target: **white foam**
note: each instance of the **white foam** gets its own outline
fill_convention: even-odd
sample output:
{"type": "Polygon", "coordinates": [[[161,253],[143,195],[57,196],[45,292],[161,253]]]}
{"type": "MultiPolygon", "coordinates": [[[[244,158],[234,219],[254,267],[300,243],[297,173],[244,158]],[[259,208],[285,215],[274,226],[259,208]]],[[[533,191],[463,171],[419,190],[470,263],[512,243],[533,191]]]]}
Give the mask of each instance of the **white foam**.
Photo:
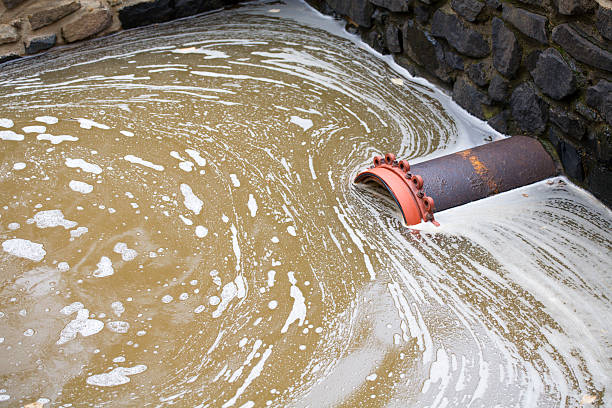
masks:
{"type": "Polygon", "coordinates": [[[161,300],[162,302],[163,303],[167,303],[165,304],[172,302],[173,298],[171,295],[167,295],[163,296],[161,300]]]}
{"type": "Polygon", "coordinates": [[[290,295],[294,300],[293,306],[291,311],[282,329],[281,328],[281,333],[286,333],[290,325],[299,319],[298,326],[302,326],[306,317],[306,310],[305,299],[300,289],[296,286],[297,282],[294,276],[294,272],[288,272],[288,277],[291,284],[290,295]]]}
{"type": "Polygon", "coordinates": [[[97,268],[92,274],[96,277],[105,277],[110,276],[114,274],[114,269],[112,263],[112,262],[108,257],[104,256],[103,255],[97,265],[96,264],[97,268]]]}
{"type": "Polygon", "coordinates": [[[247,204],[250,211],[250,213],[251,217],[255,217],[258,209],[258,206],[253,194],[249,194],[248,204],[247,202],[247,204]]]}
{"type": "Polygon", "coordinates": [[[295,227],[291,226],[288,226],[287,229],[287,231],[290,235],[295,236],[296,236],[296,232],[295,227]]]}
{"type": "Polygon", "coordinates": [[[193,163],[189,161],[183,161],[179,163],[179,168],[184,171],[187,172],[191,172],[193,169],[193,163]]]}
{"type": "Polygon", "coordinates": [[[27,259],[38,262],[42,260],[45,257],[46,253],[42,244],[35,243],[28,240],[16,238],[7,240],[2,243],[3,250],[14,256],[27,259]]]}
{"type": "Polygon", "coordinates": [[[122,130],[121,129],[120,133],[125,136],[129,137],[133,137],[134,135],[134,133],[130,131],[122,130]]]}
{"type": "MultiPolygon", "coordinates": [[[[76,338],[77,334],[80,334],[84,337],[88,337],[101,331],[104,327],[104,323],[95,319],[89,319],[89,310],[81,307],[77,312],[77,317],[68,323],[60,333],[60,337],[56,343],[56,344],[61,345],[76,338]]],[[[64,312],[65,307],[63,310],[64,314],[73,313],[74,308],[64,312]]],[[[77,307],[82,306],[82,304],[76,303],[76,305],[73,303],[77,307]]]]}
{"type": "Polygon", "coordinates": [[[58,118],[57,118],[53,116],[38,116],[40,117],[36,117],[35,120],[36,121],[48,124],[55,124],[58,122],[58,118]]]}
{"type": "Polygon", "coordinates": [[[128,332],[130,326],[128,322],[122,321],[112,321],[107,323],[107,328],[113,332],[120,334],[124,334],[128,332]]]}
{"type": "Polygon", "coordinates": [[[237,230],[234,224],[232,224],[230,228],[230,229],[232,233],[232,244],[234,253],[236,257],[236,271],[240,271],[241,256],[241,252],[240,247],[238,241],[238,237],[237,230]]]}
{"type": "Polygon", "coordinates": [[[138,164],[159,171],[163,171],[164,167],[161,165],[157,165],[153,163],[132,155],[126,155],[123,159],[134,164],[138,164]]]}
{"type": "Polygon", "coordinates": [[[295,124],[299,126],[305,131],[309,129],[313,126],[313,124],[312,120],[308,119],[301,118],[297,116],[291,116],[290,122],[295,124]]]}
{"type": "Polygon", "coordinates": [[[185,152],[195,161],[198,166],[203,167],[207,165],[206,159],[202,158],[199,152],[195,150],[191,149],[185,149],[185,152]]]}
{"type": "Polygon", "coordinates": [[[272,310],[276,309],[278,305],[278,302],[275,300],[273,300],[268,303],[268,308],[272,310]]]}
{"type": "MultiPolygon", "coordinates": [[[[214,318],[218,318],[221,314],[227,307],[231,301],[236,296],[238,292],[238,288],[234,282],[230,282],[223,286],[221,295],[221,299],[215,311],[213,311],[212,316],[214,318]]],[[[213,297],[210,297],[209,303],[213,301],[213,297]]]]}
{"type": "Polygon", "coordinates": [[[16,230],[20,228],[20,224],[15,222],[11,223],[9,223],[7,227],[8,227],[9,230],[16,230]]]}
{"type": "Polygon", "coordinates": [[[206,237],[208,233],[208,229],[206,227],[199,225],[195,227],[195,233],[198,238],[202,238],[206,237]]]}
{"type": "Polygon", "coordinates": [[[104,387],[117,386],[131,382],[129,376],[144,372],[148,366],[140,364],[133,367],[117,367],[107,373],[93,375],[87,378],[86,382],[91,385],[104,387]]]}
{"type": "Polygon", "coordinates": [[[21,170],[25,168],[26,167],[26,163],[22,162],[15,162],[13,166],[13,170],[21,170]]]}
{"type": "Polygon", "coordinates": [[[184,203],[185,207],[195,213],[196,215],[200,214],[203,205],[203,201],[198,198],[193,192],[190,186],[186,184],[180,184],[180,190],[184,197],[184,203]]]}
{"type": "Polygon", "coordinates": [[[78,224],[74,221],[66,220],[62,211],[57,209],[54,210],[47,210],[36,213],[32,219],[28,219],[27,222],[28,224],[35,223],[38,228],[51,228],[61,226],[67,229],[75,228],[78,224]]]}
{"type": "Polygon", "coordinates": [[[0,130],[0,140],[11,141],[20,141],[24,140],[24,135],[15,133],[14,131],[8,130],[0,130]]]}
{"type": "Polygon", "coordinates": [[[69,232],[72,238],[76,238],[81,236],[87,232],[88,232],[88,228],[86,227],[77,227],[77,228],[69,232]]]}
{"type": "Polygon", "coordinates": [[[87,183],[80,181],[76,180],[72,180],[69,182],[69,186],[73,191],[78,192],[84,194],[88,194],[92,192],[93,190],[93,186],[87,183]]]}
{"type": "Polygon", "coordinates": [[[14,126],[14,122],[10,119],[2,118],[0,118],[0,127],[8,128],[12,128],[14,126]]]}
{"type": "Polygon", "coordinates": [[[274,270],[269,270],[267,274],[268,279],[267,280],[268,287],[273,287],[275,283],[275,279],[276,271],[274,270]]]}
{"type": "Polygon", "coordinates": [[[72,168],[79,168],[85,172],[96,174],[100,174],[102,172],[102,168],[95,164],[89,163],[82,159],[76,159],[66,158],[65,163],[67,167],[72,168]]]}
{"type": "Polygon", "coordinates": [[[124,305],[119,301],[116,301],[111,303],[111,309],[112,309],[114,314],[118,317],[120,317],[125,311],[124,305]]]}
{"type": "Polygon", "coordinates": [[[106,125],[102,124],[101,124],[89,119],[81,118],[76,118],[79,123],[81,128],[88,129],[92,129],[90,128],[95,127],[100,129],[107,130],[111,128],[106,125]]]}
{"type": "Polygon", "coordinates": [[[208,60],[206,59],[229,58],[229,55],[221,51],[203,48],[189,47],[185,48],[181,48],[172,50],[173,53],[184,54],[202,54],[207,55],[203,59],[208,60]]]}
{"type": "Polygon", "coordinates": [[[69,270],[70,269],[70,265],[66,262],[64,261],[58,263],[57,268],[60,272],[65,272],[69,270]]]}
{"type": "Polygon", "coordinates": [[[273,236],[271,239],[271,242],[275,243],[279,243],[280,241],[278,237],[277,236],[273,236]]]}
{"type": "Polygon", "coordinates": [[[22,129],[24,133],[43,133],[46,131],[46,127],[44,126],[26,126],[22,128],[22,129]]]}
{"type": "Polygon", "coordinates": [[[233,174],[230,174],[230,178],[232,183],[235,188],[240,187],[241,184],[239,180],[236,175],[236,174],[231,173],[233,174]]]}
{"type": "Polygon", "coordinates": [[[112,362],[119,363],[124,362],[126,361],[125,357],[121,356],[120,356],[113,358],[112,362]]]}
{"type": "Polygon", "coordinates": [[[121,254],[123,262],[124,261],[130,261],[136,258],[137,254],[137,252],[133,249],[128,248],[127,244],[122,242],[119,242],[114,246],[113,251],[116,253],[121,254]]]}
{"type": "Polygon", "coordinates": [[[40,134],[37,136],[37,140],[45,141],[43,140],[49,141],[54,145],[61,143],[65,141],[76,141],[80,140],[76,137],[68,135],[60,135],[56,136],[49,134],[43,133],[45,134],[40,134]]]}
{"type": "Polygon", "coordinates": [[[0,394],[0,402],[2,402],[6,401],[10,399],[10,395],[6,394],[0,394]]]}
{"type": "Polygon", "coordinates": [[[74,302],[71,304],[63,307],[59,312],[65,315],[71,315],[71,314],[80,310],[84,308],[84,305],[80,302],[74,302]]]}
{"type": "Polygon", "coordinates": [[[193,221],[191,219],[187,218],[182,215],[179,214],[179,218],[183,221],[183,223],[190,226],[193,225],[193,221]]]}
{"type": "Polygon", "coordinates": [[[194,309],[194,313],[198,314],[202,312],[205,308],[204,305],[200,305],[198,306],[194,309]]]}

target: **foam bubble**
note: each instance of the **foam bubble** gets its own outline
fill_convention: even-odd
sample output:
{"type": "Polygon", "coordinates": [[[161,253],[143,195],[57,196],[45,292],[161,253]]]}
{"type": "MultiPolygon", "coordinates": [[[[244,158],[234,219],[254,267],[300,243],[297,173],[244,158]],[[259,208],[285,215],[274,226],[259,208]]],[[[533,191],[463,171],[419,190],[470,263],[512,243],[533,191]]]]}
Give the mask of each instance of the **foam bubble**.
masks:
{"type": "Polygon", "coordinates": [[[37,136],[37,140],[46,141],[44,140],[49,141],[54,145],[61,143],[65,141],[76,141],[80,140],[76,137],[68,135],[60,135],[56,136],[49,134],[44,133],[37,136]]]}
{"type": "Polygon", "coordinates": [[[46,131],[46,127],[44,126],[26,126],[22,128],[22,129],[24,133],[43,133],[46,131]]]}
{"type": "Polygon", "coordinates": [[[113,251],[116,253],[121,254],[123,262],[124,261],[130,261],[136,258],[137,254],[137,252],[133,249],[128,248],[127,244],[122,242],[119,242],[114,246],[113,251]]]}
{"type": "Polygon", "coordinates": [[[290,122],[299,126],[305,131],[309,129],[313,126],[313,124],[312,120],[308,119],[301,118],[297,116],[292,116],[291,115],[290,122]]]}
{"type": "Polygon", "coordinates": [[[96,277],[105,277],[110,276],[114,274],[114,269],[111,261],[108,257],[104,256],[103,255],[97,265],[97,269],[92,273],[96,277]]]}
{"type": "Polygon", "coordinates": [[[136,156],[132,155],[126,155],[125,157],[124,155],[124,160],[134,164],[138,164],[159,171],[163,171],[164,167],[161,165],[157,165],[149,161],[144,160],[136,156]]]}
{"type": "Polygon", "coordinates": [[[40,117],[36,117],[35,120],[36,121],[48,124],[55,124],[58,122],[58,118],[57,118],[53,116],[38,116],[40,117]]]}
{"type": "Polygon", "coordinates": [[[31,260],[37,262],[41,261],[45,257],[46,253],[42,244],[40,244],[24,239],[15,238],[7,240],[2,243],[3,250],[14,256],[31,260]]]}
{"type": "Polygon", "coordinates": [[[82,159],[76,159],[66,158],[65,163],[67,167],[74,168],[79,168],[85,172],[96,174],[100,174],[102,171],[101,167],[95,164],[89,163],[82,159]]]}
{"type": "Polygon", "coordinates": [[[191,187],[184,183],[180,185],[180,190],[184,197],[184,204],[186,208],[192,211],[197,215],[201,212],[203,205],[203,201],[198,198],[193,192],[191,187]]]}
{"type": "Polygon", "coordinates": [[[13,166],[13,170],[21,170],[25,168],[26,167],[26,163],[22,162],[15,162],[13,166]]]}
{"type": "Polygon", "coordinates": [[[129,376],[144,372],[148,366],[140,364],[133,367],[117,367],[107,373],[93,375],[87,378],[86,382],[91,385],[104,387],[117,386],[131,382],[129,376]]]}
{"type": "Polygon", "coordinates": [[[67,262],[63,261],[58,263],[57,268],[60,272],[65,272],[69,270],[70,268],[69,264],[67,262]]]}
{"type": "Polygon", "coordinates": [[[199,225],[195,227],[195,233],[197,237],[202,238],[206,237],[208,233],[208,229],[206,227],[199,225]]]}
{"type": "Polygon", "coordinates": [[[128,332],[130,326],[128,322],[122,321],[112,321],[107,323],[107,328],[113,332],[120,334],[124,334],[128,332]]]}
{"type": "Polygon", "coordinates": [[[258,209],[258,206],[253,194],[249,194],[249,197],[247,205],[250,211],[250,213],[251,217],[255,217],[258,209]]]}
{"type": "Polygon", "coordinates": [[[100,129],[107,130],[111,128],[106,125],[102,124],[101,124],[89,119],[81,118],[76,118],[79,123],[81,128],[88,129],[92,129],[90,128],[95,127],[100,129]]]}
{"type": "Polygon", "coordinates": [[[24,135],[15,133],[14,131],[8,130],[0,130],[0,140],[11,141],[20,141],[24,140],[24,135]]]}
{"type": "Polygon", "coordinates": [[[78,192],[84,194],[88,194],[92,192],[93,190],[93,186],[87,183],[80,181],[74,180],[69,181],[69,186],[73,191],[78,192]]]}
{"type": "Polygon", "coordinates": [[[67,229],[73,228],[78,225],[75,221],[66,220],[62,211],[57,209],[53,210],[47,210],[36,213],[32,219],[28,219],[27,222],[28,224],[35,223],[38,228],[51,228],[61,226],[67,229]]]}
{"type": "Polygon", "coordinates": [[[10,119],[2,118],[0,118],[0,127],[8,128],[12,128],[14,126],[14,122],[10,119]]]}

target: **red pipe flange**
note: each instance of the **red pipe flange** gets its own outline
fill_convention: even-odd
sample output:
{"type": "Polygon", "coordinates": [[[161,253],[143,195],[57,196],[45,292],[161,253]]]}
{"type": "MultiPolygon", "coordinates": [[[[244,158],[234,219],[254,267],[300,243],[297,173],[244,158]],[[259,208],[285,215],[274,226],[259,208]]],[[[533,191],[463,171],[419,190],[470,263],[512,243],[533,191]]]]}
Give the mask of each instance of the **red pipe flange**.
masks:
{"type": "Polygon", "coordinates": [[[358,174],[354,181],[357,183],[372,180],[378,183],[387,189],[393,197],[400,209],[407,225],[414,225],[420,223],[421,220],[430,221],[436,225],[440,225],[435,220],[433,215],[434,209],[434,200],[430,197],[426,196],[423,190],[423,179],[418,175],[409,174],[410,168],[408,161],[404,160],[397,161],[396,156],[392,153],[387,153],[384,157],[380,156],[375,156],[373,161],[374,165],[367,170],[358,174]]]}

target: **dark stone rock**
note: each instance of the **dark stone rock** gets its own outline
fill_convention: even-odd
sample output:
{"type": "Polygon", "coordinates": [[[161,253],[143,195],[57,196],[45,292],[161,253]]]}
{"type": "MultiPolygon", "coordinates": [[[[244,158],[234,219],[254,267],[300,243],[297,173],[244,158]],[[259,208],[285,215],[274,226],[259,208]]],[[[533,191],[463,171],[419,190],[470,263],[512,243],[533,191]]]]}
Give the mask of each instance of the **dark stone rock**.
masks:
{"type": "Polygon", "coordinates": [[[546,17],[515,7],[507,3],[503,4],[502,18],[515,26],[520,31],[527,36],[543,44],[547,44],[548,42],[546,27],[548,21],[546,17]]]}
{"type": "Polygon", "coordinates": [[[559,13],[565,15],[575,15],[587,13],[595,8],[596,4],[594,0],[555,0],[559,13]]]}
{"type": "Polygon", "coordinates": [[[586,94],[586,104],[597,110],[606,121],[606,122],[612,126],[612,82],[602,79],[595,85],[588,88],[586,94]]]}
{"type": "Polygon", "coordinates": [[[588,137],[590,144],[590,151],[595,153],[594,155],[595,159],[609,167],[612,167],[612,127],[608,126],[604,126],[603,128],[597,129],[588,133],[588,137]]]}
{"type": "Polygon", "coordinates": [[[557,107],[552,107],[549,111],[549,120],[556,125],[566,134],[577,140],[581,140],[584,136],[586,129],[584,121],[578,116],[557,107]]]}
{"type": "Polygon", "coordinates": [[[488,89],[488,94],[492,100],[498,102],[507,101],[508,96],[509,82],[502,77],[501,75],[495,74],[491,80],[488,89]]]}
{"type": "Polygon", "coordinates": [[[432,35],[446,39],[449,44],[462,54],[476,58],[480,58],[489,54],[490,50],[490,46],[483,36],[478,32],[466,27],[456,15],[446,14],[438,9],[434,14],[431,29],[432,35]]]}
{"type": "Polygon", "coordinates": [[[450,67],[457,70],[464,70],[464,63],[463,58],[459,55],[451,51],[446,50],[444,56],[446,62],[449,66],[450,67]]]}
{"type": "Polygon", "coordinates": [[[7,9],[11,9],[14,8],[27,1],[28,0],[2,0],[2,1],[4,5],[7,9]]]}
{"type": "Polygon", "coordinates": [[[503,21],[496,17],[492,21],[492,34],[493,56],[493,63],[496,69],[505,76],[510,77],[514,76],[521,63],[522,53],[522,49],[516,37],[512,31],[506,27],[503,21]]]}
{"type": "Polygon", "coordinates": [[[492,128],[502,133],[506,133],[508,129],[507,123],[509,116],[509,112],[505,110],[494,116],[486,122],[492,127],[492,128]]]}
{"type": "Polygon", "coordinates": [[[0,54],[0,64],[2,64],[9,61],[21,58],[18,54],[13,53],[10,53],[6,54],[0,54]]]}
{"type": "Polygon", "coordinates": [[[126,29],[158,23],[170,20],[174,13],[169,0],[147,0],[143,2],[131,3],[126,4],[118,10],[118,16],[123,28],[126,29]]]}
{"type": "Polygon", "coordinates": [[[610,9],[600,6],[596,13],[596,26],[601,35],[608,40],[612,41],[612,9],[610,9]]]}
{"type": "Polygon", "coordinates": [[[88,38],[100,32],[110,25],[112,18],[112,16],[109,8],[104,7],[91,8],[83,9],[78,18],[63,26],[61,30],[62,35],[66,42],[74,42],[88,38]]]}
{"type": "Polygon", "coordinates": [[[449,68],[445,62],[444,50],[441,44],[428,33],[418,28],[412,21],[408,21],[403,28],[403,45],[404,51],[409,57],[420,65],[426,70],[444,81],[450,80],[449,73],[449,68]]]}
{"type": "Polygon", "coordinates": [[[541,53],[537,61],[535,69],[531,73],[535,83],[544,93],[554,99],[559,100],[575,92],[576,88],[576,82],[574,74],[561,55],[555,48],[549,48],[541,53]]]}
{"type": "Polygon", "coordinates": [[[484,120],[485,116],[482,105],[490,105],[491,101],[488,96],[480,91],[463,78],[460,78],[455,81],[452,94],[453,98],[459,105],[478,118],[484,120]]]}
{"type": "Polygon", "coordinates": [[[371,27],[371,16],[374,10],[374,6],[367,0],[326,0],[329,5],[338,13],[342,15],[347,16],[360,26],[365,27],[371,27]]]}
{"type": "Polygon", "coordinates": [[[474,22],[484,7],[484,3],[477,0],[452,0],[451,5],[452,9],[468,21],[474,22]]]}
{"type": "Polygon", "coordinates": [[[531,52],[530,52],[525,59],[525,66],[529,72],[535,70],[539,57],[542,52],[541,50],[535,50],[531,52]]]}
{"type": "Polygon", "coordinates": [[[54,46],[56,42],[56,34],[50,34],[52,35],[40,36],[31,38],[25,42],[25,48],[26,54],[34,54],[40,51],[48,49],[54,46]]]}
{"type": "Polygon", "coordinates": [[[547,119],[547,108],[546,104],[537,94],[533,86],[526,82],[519,85],[513,92],[510,99],[510,103],[513,119],[522,130],[534,134],[540,134],[545,130],[547,119]]]}
{"type": "Polygon", "coordinates": [[[181,18],[197,14],[208,11],[219,9],[231,4],[237,3],[237,0],[175,0],[174,5],[174,18],[181,18]]]}
{"type": "Polygon", "coordinates": [[[568,24],[561,24],[553,29],[552,34],[553,41],[559,45],[568,53],[577,60],[597,68],[612,72],[612,53],[597,46],[582,36],[568,24]]]}
{"type": "Polygon", "coordinates": [[[81,4],[77,1],[71,1],[34,11],[28,18],[30,23],[31,29],[35,30],[53,23],[63,18],[81,8],[81,4]]]}
{"type": "Polygon", "coordinates": [[[410,10],[411,0],[369,0],[371,3],[394,12],[407,12],[410,10]]]}
{"type": "Polygon", "coordinates": [[[601,118],[596,111],[588,107],[581,102],[577,102],[574,106],[574,110],[579,114],[589,121],[593,122],[597,122],[601,121],[601,118]]]}
{"type": "Polygon", "coordinates": [[[377,30],[372,30],[372,31],[368,33],[365,39],[366,41],[373,49],[382,54],[384,50],[384,39],[381,34],[376,31],[377,30]]]}
{"type": "Polygon", "coordinates": [[[566,141],[561,141],[559,148],[559,155],[565,171],[568,176],[579,181],[584,181],[584,172],[582,162],[582,157],[580,151],[574,146],[570,143],[566,141]]]}
{"type": "Polygon", "coordinates": [[[550,126],[548,132],[548,138],[551,143],[555,148],[556,152],[560,155],[560,146],[563,139],[563,136],[561,132],[554,126],[550,126]]]}
{"type": "Polygon", "coordinates": [[[9,43],[13,43],[17,41],[19,38],[19,36],[16,29],[12,26],[7,24],[0,24],[0,45],[9,43]]]}
{"type": "Polygon", "coordinates": [[[415,18],[418,22],[422,24],[426,23],[429,19],[431,11],[429,6],[418,3],[415,7],[414,10],[415,18]]]}
{"type": "Polygon", "coordinates": [[[486,3],[487,5],[490,9],[498,11],[501,10],[502,4],[500,1],[501,0],[486,0],[486,3]]]}
{"type": "Polygon", "coordinates": [[[466,72],[471,80],[478,85],[482,87],[487,86],[491,78],[492,72],[492,68],[491,64],[485,61],[481,61],[470,65],[467,69],[466,72]]]}
{"type": "Polygon", "coordinates": [[[388,10],[380,9],[381,8],[376,8],[373,13],[371,17],[371,20],[375,23],[373,24],[377,24],[381,26],[385,26],[387,23],[390,13],[388,10]]]}
{"type": "Polygon", "coordinates": [[[385,36],[387,49],[392,53],[398,53],[402,52],[401,39],[401,32],[398,27],[390,23],[385,29],[385,36]]]}
{"type": "Polygon", "coordinates": [[[591,169],[589,173],[588,187],[592,193],[609,207],[612,207],[612,189],[611,185],[612,175],[612,170],[602,165],[594,165],[591,169]]]}
{"type": "Polygon", "coordinates": [[[351,24],[346,24],[345,28],[348,33],[353,34],[358,34],[359,32],[359,31],[358,27],[351,24]]]}

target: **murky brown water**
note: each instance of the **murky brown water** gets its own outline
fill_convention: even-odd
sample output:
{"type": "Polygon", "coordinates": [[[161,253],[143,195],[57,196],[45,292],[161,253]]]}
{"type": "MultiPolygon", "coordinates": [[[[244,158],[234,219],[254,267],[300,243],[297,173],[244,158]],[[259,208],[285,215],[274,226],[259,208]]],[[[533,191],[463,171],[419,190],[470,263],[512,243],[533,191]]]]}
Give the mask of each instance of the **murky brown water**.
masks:
{"type": "Polygon", "coordinates": [[[337,26],[299,4],[250,6],[119,35],[64,54],[56,50],[43,57],[3,67],[0,77],[0,242],[0,406],[19,406],[39,400],[53,406],[311,406],[439,406],[575,406],[587,401],[611,405],[612,351],[609,321],[612,316],[611,211],[560,177],[437,215],[442,227],[423,226],[417,234],[404,230],[391,206],[377,199],[377,193],[352,186],[351,179],[376,153],[392,151],[409,158],[440,154],[479,143],[495,133],[461,113],[441,93],[411,81],[356,43],[305,23],[337,31],[337,26]]]}

